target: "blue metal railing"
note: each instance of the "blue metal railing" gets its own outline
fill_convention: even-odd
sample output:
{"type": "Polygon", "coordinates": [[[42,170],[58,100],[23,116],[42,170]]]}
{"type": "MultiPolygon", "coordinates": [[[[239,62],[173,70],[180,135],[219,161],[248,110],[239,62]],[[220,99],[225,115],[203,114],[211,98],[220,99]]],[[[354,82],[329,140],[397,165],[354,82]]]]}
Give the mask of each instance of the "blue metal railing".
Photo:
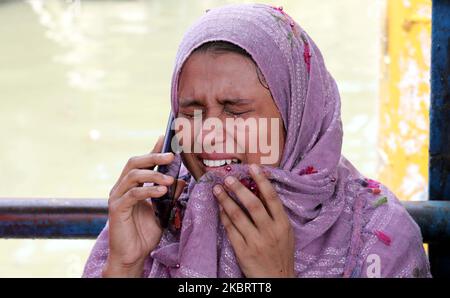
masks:
{"type": "MultiPolygon", "coordinates": [[[[429,198],[433,201],[450,201],[450,0],[432,0],[432,38],[431,61],[431,94],[430,117],[430,137],[429,160],[429,198]]],[[[429,255],[431,266],[433,276],[450,276],[450,243],[438,242],[430,244],[429,249],[429,255]]]]}
{"type": "MultiPolygon", "coordinates": [[[[107,200],[103,199],[36,199],[32,200],[12,199],[0,199],[0,238],[96,238],[106,222],[108,209],[107,200]]],[[[442,201],[426,201],[424,202],[404,202],[406,208],[421,228],[424,242],[431,243],[450,242],[450,202],[442,201]]]]}
{"type": "Polygon", "coordinates": [[[108,209],[107,204],[107,200],[103,199],[31,199],[27,200],[21,199],[0,199],[0,238],[96,238],[106,222],[108,209]]]}

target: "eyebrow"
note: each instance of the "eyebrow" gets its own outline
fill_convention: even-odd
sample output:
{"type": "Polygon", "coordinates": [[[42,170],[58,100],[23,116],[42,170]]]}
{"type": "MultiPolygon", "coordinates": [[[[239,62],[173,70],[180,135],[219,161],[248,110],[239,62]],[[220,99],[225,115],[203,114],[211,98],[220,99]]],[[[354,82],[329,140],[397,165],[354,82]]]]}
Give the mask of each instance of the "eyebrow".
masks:
{"type": "MultiPolygon", "coordinates": [[[[227,105],[245,105],[250,103],[254,100],[247,99],[237,98],[229,98],[225,99],[222,99],[218,100],[220,104],[227,105]]],[[[200,100],[196,99],[180,99],[180,107],[184,108],[192,106],[202,106],[204,105],[200,100]]]]}
{"type": "Polygon", "coordinates": [[[232,98],[234,99],[223,99],[219,100],[220,103],[226,105],[244,105],[248,104],[252,102],[252,100],[248,99],[236,98],[232,98]]]}
{"type": "Polygon", "coordinates": [[[196,99],[180,99],[180,107],[184,108],[192,106],[203,106],[203,103],[200,101],[196,99]]]}

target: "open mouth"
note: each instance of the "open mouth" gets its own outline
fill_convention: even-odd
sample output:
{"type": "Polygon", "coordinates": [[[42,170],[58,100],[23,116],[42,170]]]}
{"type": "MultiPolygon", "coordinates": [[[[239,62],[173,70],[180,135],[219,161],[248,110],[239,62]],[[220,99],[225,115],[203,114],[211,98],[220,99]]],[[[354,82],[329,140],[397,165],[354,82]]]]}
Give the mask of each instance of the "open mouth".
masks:
{"type": "Polygon", "coordinates": [[[242,162],[238,159],[234,158],[232,159],[222,159],[218,160],[206,159],[201,159],[202,162],[204,166],[211,168],[217,167],[221,167],[227,165],[234,164],[238,164],[242,162]]]}

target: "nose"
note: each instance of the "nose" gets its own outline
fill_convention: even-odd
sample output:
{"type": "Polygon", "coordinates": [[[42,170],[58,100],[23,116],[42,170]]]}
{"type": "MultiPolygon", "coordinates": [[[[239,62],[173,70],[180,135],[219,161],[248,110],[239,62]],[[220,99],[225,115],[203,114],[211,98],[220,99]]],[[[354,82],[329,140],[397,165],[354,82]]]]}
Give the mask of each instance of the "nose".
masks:
{"type": "Polygon", "coordinates": [[[201,127],[195,129],[195,142],[202,147],[202,152],[213,153],[224,153],[225,133],[225,123],[224,119],[214,116],[209,116],[201,121],[201,127]]]}

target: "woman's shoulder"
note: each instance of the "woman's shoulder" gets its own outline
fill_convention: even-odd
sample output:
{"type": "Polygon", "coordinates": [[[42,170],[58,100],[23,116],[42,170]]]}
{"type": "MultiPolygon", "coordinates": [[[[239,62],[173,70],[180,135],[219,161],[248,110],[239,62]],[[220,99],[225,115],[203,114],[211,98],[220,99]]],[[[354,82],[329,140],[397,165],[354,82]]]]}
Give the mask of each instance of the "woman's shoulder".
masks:
{"type": "Polygon", "coordinates": [[[360,275],[366,277],[409,277],[420,276],[425,277],[430,276],[429,269],[429,262],[424,250],[420,228],[407,211],[401,202],[389,188],[379,182],[366,178],[358,181],[361,185],[360,199],[362,200],[361,243],[361,247],[359,255],[360,266],[361,270],[360,275]]]}
{"type": "Polygon", "coordinates": [[[386,186],[374,180],[368,179],[369,183],[363,195],[364,197],[363,212],[365,220],[365,230],[370,231],[376,230],[380,231],[391,232],[393,241],[394,236],[413,237],[417,238],[417,240],[422,241],[420,229],[418,225],[410,215],[404,206],[394,193],[386,186]]]}

